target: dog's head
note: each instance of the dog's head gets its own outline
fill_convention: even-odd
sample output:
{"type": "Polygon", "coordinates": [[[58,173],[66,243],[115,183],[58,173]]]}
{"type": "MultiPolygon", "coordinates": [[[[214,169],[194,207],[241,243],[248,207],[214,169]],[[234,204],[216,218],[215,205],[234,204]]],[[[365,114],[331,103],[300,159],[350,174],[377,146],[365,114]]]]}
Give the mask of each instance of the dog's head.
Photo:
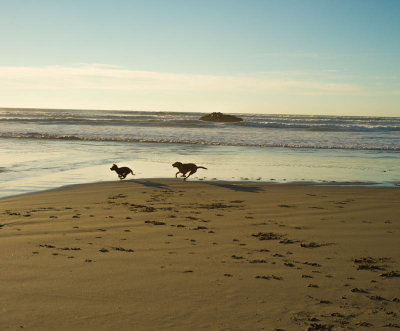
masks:
{"type": "Polygon", "coordinates": [[[174,167],[180,168],[179,167],[183,164],[180,162],[175,162],[175,163],[171,165],[174,167]]]}
{"type": "Polygon", "coordinates": [[[115,164],[112,164],[114,165],[110,168],[111,171],[119,169],[117,168],[119,167],[115,164]]]}

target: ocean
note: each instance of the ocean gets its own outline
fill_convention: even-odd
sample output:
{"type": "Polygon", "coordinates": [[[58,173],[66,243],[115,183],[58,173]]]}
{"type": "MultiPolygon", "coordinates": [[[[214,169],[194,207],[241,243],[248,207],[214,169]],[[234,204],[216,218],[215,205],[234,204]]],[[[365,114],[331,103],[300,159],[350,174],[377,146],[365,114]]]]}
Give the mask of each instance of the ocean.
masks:
{"type": "Polygon", "coordinates": [[[0,197],[32,192],[73,184],[117,180],[117,175],[109,170],[113,163],[132,168],[136,176],[126,178],[174,178],[176,171],[171,164],[177,161],[205,166],[208,170],[199,169],[189,180],[257,181],[275,183],[289,183],[294,182],[341,185],[371,185],[400,186],[400,117],[361,117],[251,114],[235,114],[245,121],[237,123],[213,123],[198,120],[206,113],[124,111],[33,109],[18,109],[0,108],[0,197]]]}

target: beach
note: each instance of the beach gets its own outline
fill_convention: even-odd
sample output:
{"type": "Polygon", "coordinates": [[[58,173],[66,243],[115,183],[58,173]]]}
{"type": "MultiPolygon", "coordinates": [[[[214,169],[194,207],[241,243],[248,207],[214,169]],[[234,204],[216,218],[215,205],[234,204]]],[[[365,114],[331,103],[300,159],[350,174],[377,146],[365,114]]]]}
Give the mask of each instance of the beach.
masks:
{"type": "Polygon", "coordinates": [[[303,330],[394,329],[400,327],[400,267],[399,224],[400,191],[398,187],[331,186],[296,184],[270,184],[254,182],[214,181],[183,181],[179,179],[140,178],[131,180],[103,182],[68,186],[53,190],[4,198],[0,200],[1,311],[0,330],[63,330],[303,330]]]}
{"type": "Polygon", "coordinates": [[[0,331],[28,330],[33,331],[197,331],[295,331],[400,330],[400,65],[400,1],[257,1],[60,1],[3,1],[0,5],[1,38],[0,83],[0,331]]]}

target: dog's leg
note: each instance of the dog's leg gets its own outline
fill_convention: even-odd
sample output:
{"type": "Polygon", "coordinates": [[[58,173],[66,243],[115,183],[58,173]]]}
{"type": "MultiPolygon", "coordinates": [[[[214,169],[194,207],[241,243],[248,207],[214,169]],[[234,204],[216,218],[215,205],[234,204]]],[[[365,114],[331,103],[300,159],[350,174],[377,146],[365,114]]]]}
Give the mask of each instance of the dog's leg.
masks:
{"type": "Polygon", "coordinates": [[[184,178],[185,182],[188,177],[196,172],[196,170],[193,170],[184,178]]]}
{"type": "Polygon", "coordinates": [[[179,171],[178,171],[175,176],[177,179],[177,175],[181,172],[179,171]]]}

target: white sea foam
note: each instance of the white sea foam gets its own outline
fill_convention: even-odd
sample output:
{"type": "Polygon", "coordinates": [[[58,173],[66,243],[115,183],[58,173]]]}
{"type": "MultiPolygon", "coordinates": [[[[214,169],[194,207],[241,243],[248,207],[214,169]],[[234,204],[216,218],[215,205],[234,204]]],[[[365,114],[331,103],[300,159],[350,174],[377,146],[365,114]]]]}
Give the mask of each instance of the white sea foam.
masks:
{"type": "Polygon", "coordinates": [[[198,120],[202,114],[196,113],[186,113],[150,112],[51,110],[0,109],[0,138],[35,139],[56,139],[98,141],[141,142],[241,146],[278,147],[320,149],[388,150],[393,151],[400,151],[400,118],[372,117],[305,116],[293,115],[240,115],[245,121],[238,123],[211,123],[198,120]]]}

